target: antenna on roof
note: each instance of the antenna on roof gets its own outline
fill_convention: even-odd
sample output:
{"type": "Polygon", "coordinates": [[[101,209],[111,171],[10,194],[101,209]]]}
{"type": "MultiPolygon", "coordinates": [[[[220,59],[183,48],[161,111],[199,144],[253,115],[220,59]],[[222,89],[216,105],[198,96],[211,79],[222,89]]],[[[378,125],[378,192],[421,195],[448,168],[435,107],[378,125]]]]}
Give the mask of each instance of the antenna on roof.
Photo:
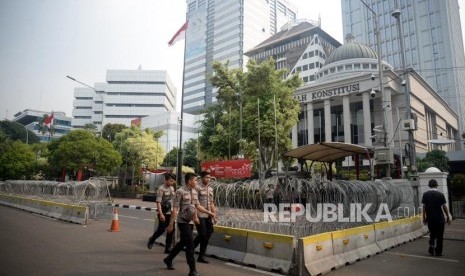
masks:
{"type": "Polygon", "coordinates": [[[318,27],[321,28],[321,15],[319,12],[318,19],[318,27]]]}

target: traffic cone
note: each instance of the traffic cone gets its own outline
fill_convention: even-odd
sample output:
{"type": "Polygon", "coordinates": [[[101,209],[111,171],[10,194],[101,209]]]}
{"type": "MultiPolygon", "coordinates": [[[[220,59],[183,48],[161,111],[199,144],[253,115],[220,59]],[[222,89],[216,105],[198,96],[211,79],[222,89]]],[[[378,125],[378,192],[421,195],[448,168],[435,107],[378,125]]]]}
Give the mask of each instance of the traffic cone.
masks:
{"type": "Polygon", "coordinates": [[[113,232],[119,232],[120,230],[119,226],[119,222],[117,208],[114,208],[113,218],[110,230],[108,231],[113,232]]]}

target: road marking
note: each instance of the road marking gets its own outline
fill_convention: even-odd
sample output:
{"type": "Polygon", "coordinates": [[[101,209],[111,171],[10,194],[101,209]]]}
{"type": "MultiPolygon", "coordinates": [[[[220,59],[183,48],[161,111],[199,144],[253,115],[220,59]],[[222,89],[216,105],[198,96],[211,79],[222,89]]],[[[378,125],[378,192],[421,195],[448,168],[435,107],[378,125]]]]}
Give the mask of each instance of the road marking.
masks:
{"type": "Polygon", "coordinates": [[[418,258],[428,259],[442,261],[458,263],[459,262],[458,260],[442,258],[443,257],[436,257],[430,256],[432,257],[418,255],[414,255],[397,252],[384,252],[387,254],[394,255],[411,257],[418,258]]]}
{"type": "Polygon", "coordinates": [[[130,216],[120,215],[118,216],[121,217],[128,218],[137,219],[141,219],[138,217],[130,216]]]}
{"type": "Polygon", "coordinates": [[[231,266],[255,272],[267,275],[280,276],[282,276],[282,274],[279,274],[266,271],[261,270],[254,268],[249,267],[237,264],[226,262],[225,264],[229,266],[231,266]]]}

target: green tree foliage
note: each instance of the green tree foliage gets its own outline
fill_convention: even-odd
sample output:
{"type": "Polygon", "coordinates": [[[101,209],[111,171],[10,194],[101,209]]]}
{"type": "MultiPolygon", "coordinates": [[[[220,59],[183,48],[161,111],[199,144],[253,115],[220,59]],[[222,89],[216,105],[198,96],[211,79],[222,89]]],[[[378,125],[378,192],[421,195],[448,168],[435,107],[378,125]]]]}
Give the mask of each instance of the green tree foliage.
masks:
{"type": "Polygon", "coordinates": [[[88,131],[94,134],[95,135],[96,135],[98,131],[98,127],[95,124],[91,123],[86,123],[83,128],[83,129],[88,131]]]}
{"type": "Polygon", "coordinates": [[[260,158],[261,170],[265,171],[276,164],[280,154],[291,147],[290,130],[297,122],[300,109],[299,103],[293,98],[293,91],[301,85],[301,79],[296,75],[284,80],[282,78],[287,72],[283,70],[276,70],[274,61],[270,59],[259,64],[251,59],[247,65],[247,72],[243,72],[238,69],[229,70],[227,65],[216,62],[212,65],[214,72],[210,82],[218,89],[217,104],[208,108],[201,123],[200,148],[206,159],[229,159],[243,152],[246,158],[255,159],[260,158]],[[242,106],[242,130],[240,126],[240,112],[242,106]],[[258,140],[260,128],[260,144],[258,140]]]}
{"type": "Polygon", "coordinates": [[[69,170],[76,171],[85,167],[92,168],[99,174],[103,175],[114,172],[117,167],[121,164],[121,156],[113,147],[111,143],[103,139],[98,138],[87,130],[74,130],[54,142],[53,140],[49,145],[49,158],[48,160],[51,167],[58,168],[59,171],[62,168],[69,170]]]}
{"type": "Polygon", "coordinates": [[[417,165],[418,169],[420,172],[424,172],[427,168],[431,167],[435,167],[442,171],[443,172],[448,172],[449,170],[448,159],[445,151],[435,149],[429,152],[427,152],[425,158],[421,159],[417,159],[417,165]]]}
{"type": "Polygon", "coordinates": [[[34,153],[30,147],[24,143],[20,141],[8,141],[0,144],[0,179],[28,179],[33,174],[33,170],[35,161],[35,157],[34,153]]]}
{"type": "Polygon", "coordinates": [[[122,132],[123,130],[128,128],[126,125],[122,124],[106,124],[103,129],[102,137],[107,140],[111,142],[115,140],[116,136],[116,134],[122,132]]]}
{"type": "Polygon", "coordinates": [[[27,140],[29,144],[37,143],[41,141],[40,140],[39,138],[35,133],[31,131],[26,129],[25,126],[24,126],[19,123],[6,120],[2,120],[4,121],[0,121],[0,130],[3,134],[4,136],[0,140],[4,139],[6,141],[7,139],[12,140],[19,140],[25,143],[26,143],[27,140]]]}
{"type": "Polygon", "coordinates": [[[120,153],[124,161],[138,167],[145,166],[150,169],[156,168],[163,162],[163,158],[165,154],[164,148],[162,146],[157,140],[156,138],[158,134],[148,129],[142,131],[136,126],[130,127],[117,134],[113,143],[115,147],[120,153]]]}
{"type": "Polygon", "coordinates": [[[173,147],[165,156],[163,161],[162,166],[169,167],[176,167],[177,163],[177,159],[178,149],[177,147],[173,147]]]}

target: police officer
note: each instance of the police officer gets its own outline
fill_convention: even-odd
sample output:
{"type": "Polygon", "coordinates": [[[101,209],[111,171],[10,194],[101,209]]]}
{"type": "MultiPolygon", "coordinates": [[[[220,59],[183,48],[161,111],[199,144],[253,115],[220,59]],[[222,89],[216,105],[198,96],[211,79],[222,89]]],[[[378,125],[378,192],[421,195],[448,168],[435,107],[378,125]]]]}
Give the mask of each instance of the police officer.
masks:
{"type": "Polygon", "coordinates": [[[185,247],[186,259],[190,269],[189,276],[198,276],[196,269],[194,254],[193,225],[194,221],[197,225],[199,222],[197,215],[197,210],[208,214],[214,217],[214,213],[206,210],[199,204],[197,192],[195,188],[197,184],[197,175],[193,173],[186,173],[185,180],[186,186],[179,188],[176,192],[173,206],[173,210],[169,225],[167,228],[167,233],[171,233],[173,231],[174,221],[177,220],[181,240],[177,243],[169,255],[163,260],[169,270],[174,270],[172,263],[173,260],[181,250],[185,247]]]}
{"type": "MultiPolygon", "coordinates": [[[[177,178],[173,173],[167,172],[164,175],[164,185],[160,186],[158,190],[156,200],[157,210],[159,222],[157,230],[154,233],[149,239],[147,245],[148,249],[152,249],[155,240],[163,234],[168,226],[171,218],[171,213],[172,205],[174,197],[174,189],[172,186],[177,178]]],[[[166,235],[165,248],[165,253],[169,253],[173,237],[173,232],[166,235]]]]}
{"type": "Polygon", "coordinates": [[[210,187],[210,171],[202,171],[200,174],[202,184],[198,185],[196,189],[198,193],[198,197],[200,205],[205,209],[210,212],[214,214],[214,216],[211,216],[207,213],[202,212],[198,212],[199,222],[196,226],[198,234],[194,241],[194,247],[197,247],[200,243],[200,252],[197,261],[203,263],[209,263],[205,258],[206,249],[210,238],[214,230],[213,227],[214,220],[216,220],[216,209],[214,203],[214,195],[212,187],[210,187]]]}

